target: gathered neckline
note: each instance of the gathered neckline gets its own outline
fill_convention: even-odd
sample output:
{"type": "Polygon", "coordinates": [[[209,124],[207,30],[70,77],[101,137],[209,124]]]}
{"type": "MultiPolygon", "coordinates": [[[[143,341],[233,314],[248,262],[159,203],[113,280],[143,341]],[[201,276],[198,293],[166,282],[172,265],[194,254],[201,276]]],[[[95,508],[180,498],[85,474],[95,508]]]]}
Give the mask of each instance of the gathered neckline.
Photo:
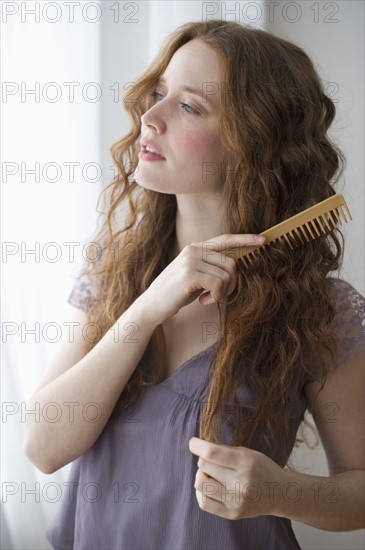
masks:
{"type": "Polygon", "coordinates": [[[156,386],[160,386],[169,382],[189,364],[191,363],[202,356],[206,354],[218,345],[218,342],[215,342],[204,350],[194,355],[181,364],[177,369],[161,382],[156,384],[156,386]]]}

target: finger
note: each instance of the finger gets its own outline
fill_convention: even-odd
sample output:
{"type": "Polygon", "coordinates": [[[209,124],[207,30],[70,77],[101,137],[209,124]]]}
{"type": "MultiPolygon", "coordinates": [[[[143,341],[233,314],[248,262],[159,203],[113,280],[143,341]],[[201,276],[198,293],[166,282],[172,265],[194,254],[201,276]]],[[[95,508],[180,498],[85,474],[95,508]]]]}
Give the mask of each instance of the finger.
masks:
{"type": "Polygon", "coordinates": [[[194,487],[196,491],[200,491],[203,495],[204,494],[208,495],[210,499],[211,498],[215,500],[221,500],[222,494],[222,486],[219,481],[209,476],[203,472],[199,468],[198,470],[195,479],[194,487]]]}
{"type": "Polygon", "coordinates": [[[212,255],[210,255],[204,260],[194,258],[194,267],[197,271],[215,276],[225,281],[229,282],[227,275],[228,274],[230,279],[237,274],[237,270],[236,263],[234,259],[227,257],[226,256],[222,263],[221,253],[215,253],[212,255]]]}
{"type": "Polygon", "coordinates": [[[201,479],[208,480],[213,480],[219,483],[229,490],[233,490],[235,487],[235,483],[237,480],[237,471],[233,469],[228,466],[220,466],[204,460],[200,458],[198,462],[198,471],[197,480],[201,479]]]}
{"type": "MultiPolygon", "coordinates": [[[[189,292],[193,292],[195,290],[202,289],[202,291],[208,291],[208,297],[210,295],[216,300],[214,301],[222,302],[227,293],[231,279],[230,274],[226,271],[215,266],[207,264],[195,268],[195,272],[190,284],[189,292]]],[[[204,302],[207,298],[203,298],[204,302]]]]}
{"type": "Polygon", "coordinates": [[[227,510],[226,505],[219,500],[216,500],[205,493],[199,492],[201,491],[196,490],[196,496],[199,506],[202,510],[217,516],[228,519],[231,519],[229,510],[227,510]]]}
{"type": "Polygon", "coordinates": [[[202,243],[192,243],[184,248],[187,257],[188,265],[197,271],[214,275],[221,279],[222,279],[225,288],[220,297],[218,295],[214,295],[214,297],[217,301],[221,301],[227,295],[231,294],[236,287],[237,275],[238,277],[236,260],[221,252],[217,252],[211,251],[203,254],[199,247],[202,243]],[[229,292],[226,293],[226,288],[229,287],[229,292]]]}
{"type": "Polygon", "coordinates": [[[219,250],[223,249],[225,244],[229,245],[230,247],[236,245],[240,246],[245,245],[252,245],[254,246],[260,243],[265,241],[265,237],[259,234],[224,234],[212,238],[202,242],[203,243],[193,243],[196,244],[202,244],[206,245],[212,244],[216,244],[219,250]]]}
{"type": "Polygon", "coordinates": [[[211,274],[214,278],[214,285],[207,294],[210,298],[211,301],[222,302],[227,297],[232,286],[232,282],[235,282],[236,279],[234,274],[229,271],[216,266],[205,263],[196,270],[202,273],[207,273],[211,274]]]}
{"type": "Polygon", "coordinates": [[[235,247],[252,246],[256,246],[263,243],[265,241],[265,237],[257,234],[224,234],[202,242],[195,242],[190,244],[201,249],[202,257],[203,261],[206,261],[207,256],[215,252],[223,253],[235,247]]]}
{"type": "Polygon", "coordinates": [[[221,300],[216,299],[212,294],[211,291],[203,293],[199,297],[199,303],[203,305],[207,305],[215,303],[223,304],[225,302],[225,298],[221,300]]]}
{"type": "Polygon", "coordinates": [[[213,303],[217,303],[217,300],[212,296],[210,291],[204,293],[199,296],[199,303],[203,305],[208,305],[213,303]]]}
{"type": "MultiPolygon", "coordinates": [[[[207,256],[205,260],[203,260],[194,268],[198,271],[211,274],[222,280],[221,291],[211,293],[207,293],[209,296],[209,303],[216,301],[221,302],[231,294],[232,294],[236,287],[238,274],[237,269],[237,265],[235,259],[225,255],[221,252],[210,252],[207,256]]],[[[202,303],[208,303],[204,297],[202,303]]]]}
{"type": "MultiPolygon", "coordinates": [[[[203,266],[208,265],[212,265],[229,272],[233,274],[237,271],[236,262],[234,259],[224,254],[225,247],[227,250],[232,248],[232,246],[227,246],[223,243],[219,246],[223,250],[216,250],[218,247],[215,243],[210,243],[209,248],[203,249],[202,245],[207,243],[192,243],[191,245],[187,245],[186,249],[192,248],[194,252],[194,257],[199,259],[202,265],[203,266]]],[[[242,245],[242,243],[238,243],[242,245]]]]}
{"type": "Polygon", "coordinates": [[[244,457],[243,453],[247,452],[245,448],[212,443],[197,437],[192,437],[189,441],[189,448],[192,453],[200,457],[206,461],[222,466],[229,464],[232,469],[236,469],[236,465],[245,458],[244,457]]]}
{"type": "Polygon", "coordinates": [[[202,496],[213,500],[213,501],[222,503],[225,507],[229,509],[233,506],[238,505],[242,499],[239,488],[239,484],[232,479],[230,485],[227,483],[222,483],[217,480],[198,470],[194,485],[195,490],[201,493],[202,496]]]}

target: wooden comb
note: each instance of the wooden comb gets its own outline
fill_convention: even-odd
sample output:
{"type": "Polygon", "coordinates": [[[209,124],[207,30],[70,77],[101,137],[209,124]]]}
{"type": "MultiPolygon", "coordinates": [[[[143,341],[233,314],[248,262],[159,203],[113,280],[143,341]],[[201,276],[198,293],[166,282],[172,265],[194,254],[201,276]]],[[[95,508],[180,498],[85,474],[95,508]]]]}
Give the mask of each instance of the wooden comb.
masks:
{"type": "Polygon", "coordinates": [[[223,253],[237,260],[240,258],[247,267],[251,264],[258,255],[264,252],[258,249],[264,249],[271,243],[277,241],[289,244],[290,249],[293,250],[293,245],[300,244],[313,240],[322,234],[326,235],[335,228],[338,222],[341,224],[340,213],[347,224],[346,216],[342,207],[344,206],[351,221],[352,217],[345,200],[342,194],[336,194],[275,225],[259,234],[266,237],[265,243],[254,246],[245,246],[230,248],[223,253]]]}

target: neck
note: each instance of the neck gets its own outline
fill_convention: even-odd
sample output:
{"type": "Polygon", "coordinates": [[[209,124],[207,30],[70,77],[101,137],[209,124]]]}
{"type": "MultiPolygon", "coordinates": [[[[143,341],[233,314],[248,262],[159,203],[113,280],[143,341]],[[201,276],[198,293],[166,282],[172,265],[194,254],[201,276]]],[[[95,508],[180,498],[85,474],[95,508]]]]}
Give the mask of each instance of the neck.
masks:
{"type": "Polygon", "coordinates": [[[222,200],[221,195],[206,194],[185,195],[176,195],[177,205],[175,232],[175,241],[173,250],[174,258],[178,255],[184,247],[193,242],[202,242],[211,239],[224,233],[225,231],[223,224],[222,200]]]}

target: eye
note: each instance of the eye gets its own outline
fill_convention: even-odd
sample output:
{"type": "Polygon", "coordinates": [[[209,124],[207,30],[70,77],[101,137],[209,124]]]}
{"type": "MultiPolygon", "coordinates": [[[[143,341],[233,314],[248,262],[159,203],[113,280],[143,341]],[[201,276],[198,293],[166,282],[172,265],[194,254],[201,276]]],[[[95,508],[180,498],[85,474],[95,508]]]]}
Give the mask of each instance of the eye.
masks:
{"type": "Polygon", "coordinates": [[[187,113],[194,114],[200,115],[199,114],[199,112],[192,107],[187,104],[180,101],[179,102],[182,107],[188,107],[186,108],[191,109],[191,111],[187,111],[184,109],[187,113]]]}
{"type": "Polygon", "coordinates": [[[149,95],[153,97],[154,98],[156,98],[156,96],[160,96],[163,94],[158,93],[160,92],[154,91],[149,94],[149,95]]]}
{"type": "MultiPolygon", "coordinates": [[[[186,103],[179,101],[179,104],[183,107],[184,111],[188,114],[200,115],[200,113],[195,109],[186,103]],[[190,110],[186,110],[186,108],[188,109],[190,110]]],[[[158,100],[158,96],[162,96],[164,95],[156,91],[154,91],[149,94],[149,95],[158,100]]]]}

